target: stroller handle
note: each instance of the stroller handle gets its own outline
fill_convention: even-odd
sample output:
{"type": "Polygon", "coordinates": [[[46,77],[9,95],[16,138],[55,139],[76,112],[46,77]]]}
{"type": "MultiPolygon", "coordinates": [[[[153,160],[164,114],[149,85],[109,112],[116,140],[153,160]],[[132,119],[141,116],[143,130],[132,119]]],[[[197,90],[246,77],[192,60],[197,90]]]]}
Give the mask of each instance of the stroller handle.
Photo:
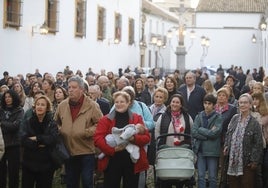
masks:
{"type": "MultiPolygon", "coordinates": [[[[156,150],[159,150],[160,146],[159,143],[160,145],[160,139],[167,138],[165,137],[172,136],[183,136],[185,140],[187,138],[191,140],[192,136],[191,138],[191,135],[183,133],[166,133],[168,134],[163,134],[157,137],[156,140],[156,150]]],[[[191,144],[188,146],[191,147],[191,144]]]]}
{"type": "Polygon", "coordinates": [[[163,134],[157,137],[156,141],[157,139],[157,141],[161,139],[162,138],[164,138],[170,136],[184,136],[184,138],[188,138],[191,139],[191,135],[183,133],[166,133],[168,134],[163,134]]]}

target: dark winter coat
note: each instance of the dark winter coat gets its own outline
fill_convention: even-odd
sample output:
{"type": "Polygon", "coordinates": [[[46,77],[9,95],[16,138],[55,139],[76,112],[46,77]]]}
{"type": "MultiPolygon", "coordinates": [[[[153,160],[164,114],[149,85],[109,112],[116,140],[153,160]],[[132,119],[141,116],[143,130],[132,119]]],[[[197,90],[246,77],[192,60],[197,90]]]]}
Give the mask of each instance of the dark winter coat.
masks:
{"type": "Polygon", "coordinates": [[[24,149],[23,156],[23,166],[28,169],[32,171],[45,171],[49,169],[49,168],[53,168],[53,164],[50,155],[51,150],[55,146],[57,138],[58,133],[58,129],[56,124],[52,117],[52,113],[47,113],[44,118],[43,122],[40,123],[35,113],[32,110],[32,114],[25,118],[21,135],[22,145],[24,149]],[[34,136],[38,137],[36,142],[28,138],[34,136]]]}
{"type": "Polygon", "coordinates": [[[8,108],[6,109],[0,108],[0,119],[1,127],[5,145],[6,148],[10,147],[19,146],[20,144],[19,136],[19,132],[23,116],[24,112],[22,108],[20,107],[16,107],[18,108],[8,108]]]}

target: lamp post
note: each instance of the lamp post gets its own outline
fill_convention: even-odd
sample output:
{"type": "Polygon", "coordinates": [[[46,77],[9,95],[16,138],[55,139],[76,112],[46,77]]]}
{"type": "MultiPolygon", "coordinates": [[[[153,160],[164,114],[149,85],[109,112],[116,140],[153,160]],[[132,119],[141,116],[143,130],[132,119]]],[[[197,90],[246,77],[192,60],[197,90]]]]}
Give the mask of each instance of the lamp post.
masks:
{"type": "Polygon", "coordinates": [[[259,24],[259,29],[262,31],[266,31],[267,27],[267,23],[265,18],[263,15],[262,17],[259,24]]]}
{"type": "MultiPolygon", "coordinates": [[[[263,67],[267,68],[267,46],[266,42],[267,40],[267,36],[265,35],[267,28],[267,24],[266,19],[268,18],[264,15],[262,15],[262,16],[259,23],[259,29],[261,33],[260,50],[260,66],[265,66],[263,67]]],[[[252,37],[252,42],[255,43],[259,40],[257,38],[254,33],[252,37]]]]}
{"type": "Polygon", "coordinates": [[[46,35],[49,31],[49,29],[45,21],[41,26],[39,25],[32,26],[31,34],[33,37],[35,33],[38,33],[42,35],[46,35]]]}
{"type": "Polygon", "coordinates": [[[262,46],[263,50],[262,48],[263,52],[263,63],[266,70],[267,67],[267,53],[268,55],[267,48],[267,35],[264,34],[264,31],[265,33],[267,29],[267,25],[266,18],[268,18],[263,15],[260,21],[259,26],[260,31],[261,29],[262,40],[263,44],[262,42],[263,45],[262,46]]]}
{"type": "Polygon", "coordinates": [[[152,35],[151,38],[150,43],[153,47],[153,48],[155,55],[155,67],[160,68],[162,67],[163,69],[164,63],[164,59],[161,53],[161,49],[166,47],[166,42],[165,37],[164,37],[161,35],[152,35]],[[156,49],[157,46],[157,51],[156,49]],[[161,65],[160,63],[161,61],[161,65]]]}

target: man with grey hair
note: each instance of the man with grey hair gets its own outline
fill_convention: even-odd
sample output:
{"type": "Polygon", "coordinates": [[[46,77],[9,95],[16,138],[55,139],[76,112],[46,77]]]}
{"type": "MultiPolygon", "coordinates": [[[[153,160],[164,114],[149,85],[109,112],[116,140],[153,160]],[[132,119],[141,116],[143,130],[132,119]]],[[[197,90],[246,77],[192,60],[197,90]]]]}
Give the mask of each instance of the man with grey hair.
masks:
{"type": "Polygon", "coordinates": [[[55,119],[58,125],[60,134],[62,135],[64,143],[71,154],[71,158],[65,162],[66,176],[66,188],[79,188],[80,178],[81,177],[83,188],[93,188],[93,177],[95,166],[95,148],[93,138],[95,131],[97,123],[102,116],[102,113],[100,109],[98,104],[93,101],[88,97],[84,93],[84,82],[82,78],[76,75],[68,79],[68,91],[69,95],[67,99],[66,99],[60,103],[55,114],[55,119]]]}
{"type": "Polygon", "coordinates": [[[95,76],[93,75],[87,75],[85,79],[90,87],[90,85],[95,85],[95,76]]]}
{"type": "Polygon", "coordinates": [[[103,114],[104,115],[108,114],[110,111],[110,105],[108,100],[104,98],[101,97],[101,93],[100,88],[98,85],[90,85],[88,89],[88,93],[92,100],[98,103],[103,114]]]}
{"type": "Polygon", "coordinates": [[[203,103],[203,99],[206,93],[204,89],[196,83],[196,75],[192,72],[190,71],[186,73],[185,78],[185,84],[180,87],[179,90],[183,97],[186,105],[186,107],[188,110],[188,112],[194,121],[196,115],[200,112],[204,110],[203,103]]]}
{"type": "Polygon", "coordinates": [[[123,89],[125,86],[129,86],[129,84],[130,86],[129,81],[125,76],[121,76],[117,82],[117,88],[119,91],[123,89]]]}
{"type": "Polygon", "coordinates": [[[101,96],[105,98],[109,101],[110,105],[114,104],[113,103],[112,90],[109,86],[109,82],[110,82],[107,76],[99,76],[97,80],[97,84],[99,85],[101,92],[101,96]]]}

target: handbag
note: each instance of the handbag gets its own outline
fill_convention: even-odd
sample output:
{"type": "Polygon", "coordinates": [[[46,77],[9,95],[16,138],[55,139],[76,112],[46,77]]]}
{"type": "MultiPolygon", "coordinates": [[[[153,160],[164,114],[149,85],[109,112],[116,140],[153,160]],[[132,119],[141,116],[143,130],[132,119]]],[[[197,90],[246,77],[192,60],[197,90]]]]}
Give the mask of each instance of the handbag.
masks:
{"type": "Polygon", "coordinates": [[[52,149],[51,154],[51,158],[53,163],[56,168],[60,168],[65,162],[67,160],[70,158],[70,154],[63,141],[63,138],[59,135],[57,139],[57,143],[56,144],[52,149]]]}

